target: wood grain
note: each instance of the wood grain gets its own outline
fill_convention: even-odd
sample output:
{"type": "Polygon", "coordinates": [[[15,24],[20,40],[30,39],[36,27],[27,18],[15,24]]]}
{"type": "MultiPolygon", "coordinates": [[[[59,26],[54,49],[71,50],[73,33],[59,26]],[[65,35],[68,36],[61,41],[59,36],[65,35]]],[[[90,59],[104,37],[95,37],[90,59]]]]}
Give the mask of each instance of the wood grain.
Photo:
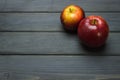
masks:
{"type": "Polygon", "coordinates": [[[30,1],[26,0],[0,0],[0,11],[47,11],[47,12],[51,11],[49,12],[54,11],[52,12],[60,11],[66,6],[70,4],[75,4],[80,6],[86,11],[120,11],[120,9],[119,0],[108,0],[110,1],[104,0],[91,0],[93,1],[87,0],[28,0],[30,1]]]}
{"type": "Polygon", "coordinates": [[[49,11],[51,7],[51,4],[52,0],[28,0],[30,1],[26,0],[0,0],[0,2],[2,2],[0,6],[0,8],[1,6],[0,11],[49,11]]]}
{"type": "MultiPolygon", "coordinates": [[[[60,13],[0,13],[0,31],[64,31],[62,26],[60,22],[60,13]]],[[[106,19],[106,21],[107,21],[109,25],[110,31],[120,31],[120,22],[119,24],[120,20],[120,13],[86,13],[86,16],[93,15],[99,15],[106,19]]]]}
{"type": "Polygon", "coordinates": [[[0,71],[0,80],[4,80],[7,79],[6,75],[4,74],[7,72],[4,72],[0,71]]]}
{"type": "Polygon", "coordinates": [[[0,0],[0,80],[120,80],[120,36],[120,0],[0,0]],[[88,48],[81,44],[80,40],[78,39],[77,34],[70,34],[65,32],[61,25],[59,15],[60,17],[60,12],[62,11],[65,6],[69,5],[70,4],[75,4],[81,6],[85,11],[86,16],[91,15],[99,15],[106,19],[109,25],[110,31],[110,33],[107,41],[105,45],[98,49],[94,49],[88,48]]]}
{"type": "Polygon", "coordinates": [[[1,64],[0,71],[8,72],[7,73],[6,75],[10,75],[8,76],[8,80],[44,80],[74,80],[72,79],[81,80],[92,80],[90,79],[97,80],[102,80],[103,78],[107,79],[107,78],[111,79],[110,78],[116,79],[114,78],[119,78],[120,72],[120,63],[119,65],[120,60],[120,56],[84,56],[37,56],[34,55],[30,56],[31,55],[23,56],[18,56],[12,55],[14,56],[0,56],[0,66],[1,64]]]}
{"type": "Polygon", "coordinates": [[[13,72],[9,74],[10,76],[9,75],[8,80],[17,80],[15,79],[20,80],[119,80],[120,79],[119,74],[117,75],[104,75],[106,74],[102,75],[98,75],[97,73],[97,75],[93,74],[87,75],[89,74],[63,74],[55,73],[57,74],[53,73],[52,74],[48,73],[48,74],[43,73],[45,74],[35,73],[26,73],[28,74],[24,73],[17,72],[13,72]]]}
{"type": "Polygon", "coordinates": [[[60,11],[65,7],[68,5],[73,4],[79,5],[80,6],[86,11],[91,11],[89,12],[94,11],[120,11],[119,6],[120,8],[119,2],[120,4],[120,1],[118,0],[108,0],[110,1],[102,0],[97,1],[99,0],[91,0],[93,1],[87,0],[61,0],[63,1],[57,0],[53,0],[53,5],[52,3],[53,8],[52,6],[54,12],[55,11],[60,11]]]}
{"type": "Polygon", "coordinates": [[[19,73],[15,74],[13,73],[9,79],[12,80],[17,80],[15,79],[20,80],[92,80],[90,79],[95,80],[94,74],[93,76],[83,75],[76,75],[78,76],[70,75],[66,75],[52,74],[42,74],[38,75],[40,74],[36,75],[30,74],[19,73]]]}
{"type": "Polygon", "coordinates": [[[120,55],[119,53],[120,49],[119,48],[120,40],[119,35],[120,37],[120,33],[110,33],[107,43],[102,47],[98,49],[92,49],[84,47],[80,42],[76,34],[71,34],[60,32],[16,32],[1,32],[0,35],[0,54],[65,54],[77,54],[92,55],[92,53],[97,53],[99,55],[120,55]]]}

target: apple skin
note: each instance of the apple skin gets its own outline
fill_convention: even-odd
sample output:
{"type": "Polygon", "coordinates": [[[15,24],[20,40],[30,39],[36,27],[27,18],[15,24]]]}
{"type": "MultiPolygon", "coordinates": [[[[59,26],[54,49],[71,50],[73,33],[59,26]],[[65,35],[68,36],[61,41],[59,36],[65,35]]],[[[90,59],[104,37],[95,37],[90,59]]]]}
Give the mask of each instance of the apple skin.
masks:
{"type": "Polygon", "coordinates": [[[83,9],[79,6],[75,5],[67,5],[69,6],[65,7],[61,13],[60,18],[62,24],[65,30],[66,29],[68,31],[74,31],[72,32],[77,31],[77,28],[80,21],[85,17],[83,9]]]}
{"type": "Polygon", "coordinates": [[[109,34],[109,27],[106,21],[105,22],[105,18],[104,20],[101,16],[94,15],[90,15],[92,16],[89,16],[85,18],[79,23],[78,30],[78,35],[81,41],[82,43],[83,41],[83,45],[84,44],[88,47],[95,48],[100,47],[105,44],[106,41],[109,34]]]}

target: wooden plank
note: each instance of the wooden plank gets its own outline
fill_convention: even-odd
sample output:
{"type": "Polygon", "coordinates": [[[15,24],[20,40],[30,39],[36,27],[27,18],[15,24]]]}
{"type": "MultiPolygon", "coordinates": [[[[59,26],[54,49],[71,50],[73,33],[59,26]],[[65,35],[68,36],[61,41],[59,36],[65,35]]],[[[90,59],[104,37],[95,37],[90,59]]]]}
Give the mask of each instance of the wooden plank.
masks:
{"type": "Polygon", "coordinates": [[[90,79],[96,80],[100,80],[110,78],[108,79],[113,78],[113,79],[117,78],[120,79],[120,63],[119,65],[120,60],[120,56],[41,56],[35,55],[19,56],[15,56],[11,55],[13,56],[1,56],[0,59],[0,66],[1,64],[0,70],[4,71],[3,70],[8,72],[9,74],[8,80],[75,80],[73,79],[80,80],[92,80],[90,79]]]}
{"type": "Polygon", "coordinates": [[[108,40],[106,44],[106,45],[101,48],[97,49],[91,49],[87,48],[82,45],[81,44],[76,34],[71,34],[60,32],[28,32],[1,32],[0,35],[0,54],[78,54],[91,55],[93,53],[97,53],[99,55],[120,55],[119,50],[120,52],[120,47],[119,49],[120,43],[120,33],[110,33],[108,40]]]}
{"type": "Polygon", "coordinates": [[[16,73],[13,72],[10,76],[8,80],[120,80],[120,79],[119,75],[113,75],[115,74],[109,75],[96,75],[94,74],[90,75],[86,74],[88,75],[84,74],[59,74],[57,73],[55,74],[56,73],[52,74],[48,73],[50,74],[43,74],[35,73],[37,74],[32,74],[28,73],[30,74],[21,73],[17,72],[18,73],[14,72],[16,73]]]}
{"type": "Polygon", "coordinates": [[[2,1],[1,5],[2,3],[0,10],[1,11],[49,11],[51,8],[51,4],[52,0],[28,0],[30,1],[26,0],[0,0],[1,3],[2,1]]]}
{"type": "Polygon", "coordinates": [[[120,0],[108,0],[110,1],[104,0],[91,0],[93,1],[87,0],[61,0],[63,1],[59,0],[54,0],[52,5],[53,7],[52,6],[53,11],[60,11],[66,6],[70,4],[75,4],[80,6],[86,11],[120,11],[119,6],[120,8],[119,2],[120,4],[120,0]]]}
{"type": "Polygon", "coordinates": [[[80,6],[83,7],[84,10],[87,11],[120,11],[120,10],[119,6],[120,8],[119,2],[120,4],[120,0],[108,0],[110,1],[104,0],[91,0],[93,1],[87,0],[28,0],[30,1],[26,0],[0,0],[0,2],[2,2],[0,6],[1,7],[0,11],[53,11],[57,12],[55,11],[60,11],[66,6],[70,4],[75,4],[80,6]]]}
{"type": "Polygon", "coordinates": [[[54,75],[56,74],[52,75],[50,74],[46,74],[42,75],[44,74],[40,75],[34,75],[26,74],[22,73],[22,74],[19,73],[15,74],[15,73],[7,80],[17,80],[15,79],[20,80],[92,80],[90,79],[95,80],[95,77],[93,76],[83,75],[85,76],[81,75],[73,76],[74,75],[69,76],[71,75],[64,76],[66,75],[54,75]]]}
{"type": "MultiPolygon", "coordinates": [[[[4,72],[0,71],[0,80],[7,80],[8,78],[6,74],[8,73],[6,72],[4,72]]],[[[4,62],[4,61],[3,60],[3,62],[4,62]]]]}
{"type": "Polygon", "coordinates": [[[15,79],[20,80],[75,80],[73,79],[78,80],[119,80],[120,79],[119,74],[117,75],[112,74],[110,75],[104,75],[106,74],[102,75],[100,75],[96,74],[98,75],[92,74],[93,75],[83,74],[63,74],[55,73],[57,74],[54,73],[50,74],[52,73],[47,74],[43,73],[36,72],[38,73],[33,72],[31,73],[27,73],[27,74],[23,72],[11,72],[11,74],[9,74],[9,77],[1,79],[2,80],[17,80],[15,79]]]}
{"type": "Polygon", "coordinates": [[[2,10],[5,5],[4,6],[5,0],[0,0],[0,12],[2,10]]]}
{"type": "MultiPolygon", "coordinates": [[[[0,13],[0,31],[64,31],[62,26],[60,22],[60,13],[0,13]]],[[[109,25],[110,29],[110,31],[120,31],[120,22],[119,24],[120,20],[120,13],[86,13],[86,16],[91,15],[99,15],[105,18],[107,21],[109,25]]]]}

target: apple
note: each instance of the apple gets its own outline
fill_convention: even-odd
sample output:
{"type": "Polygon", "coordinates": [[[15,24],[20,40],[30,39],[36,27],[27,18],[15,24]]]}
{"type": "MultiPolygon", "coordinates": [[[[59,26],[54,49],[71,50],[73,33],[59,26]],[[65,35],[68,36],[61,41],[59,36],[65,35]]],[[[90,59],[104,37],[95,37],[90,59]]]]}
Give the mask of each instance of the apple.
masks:
{"type": "Polygon", "coordinates": [[[84,17],[84,13],[83,9],[79,6],[75,5],[67,5],[69,6],[65,7],[61,13],[60,17],[61,23],[62,23],[64,28],[68,31],[77,31],[77,28],[79,23],[84,17]]]}
{"type": "Polygon", "coordinates": [[[102,46],[104,44],[105,44],[106,41],[109,33],[109,27],[105,19],[104,19],[100,16],[94,15],[90,15],[92,16],[89,16],[85,18],[79,23],[78,30],[78,35],[82,43],[89,47],[94,48],[96,48],[102,46]]]}

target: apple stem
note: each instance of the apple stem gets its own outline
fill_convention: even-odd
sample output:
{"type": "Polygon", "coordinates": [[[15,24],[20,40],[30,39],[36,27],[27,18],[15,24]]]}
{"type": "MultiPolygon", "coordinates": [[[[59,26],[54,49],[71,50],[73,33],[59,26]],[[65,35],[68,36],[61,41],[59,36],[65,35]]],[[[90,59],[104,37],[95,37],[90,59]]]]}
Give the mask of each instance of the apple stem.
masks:
{"type": "Polygon", "coordinates": [[[93,19],[91,23],[94,25],[97,24],[97,20],[95,19],[93,19]]]}
{"type": "Polygon", "coordinates": [[[72,14],[72,8],[69,9],[72,14]]]}

